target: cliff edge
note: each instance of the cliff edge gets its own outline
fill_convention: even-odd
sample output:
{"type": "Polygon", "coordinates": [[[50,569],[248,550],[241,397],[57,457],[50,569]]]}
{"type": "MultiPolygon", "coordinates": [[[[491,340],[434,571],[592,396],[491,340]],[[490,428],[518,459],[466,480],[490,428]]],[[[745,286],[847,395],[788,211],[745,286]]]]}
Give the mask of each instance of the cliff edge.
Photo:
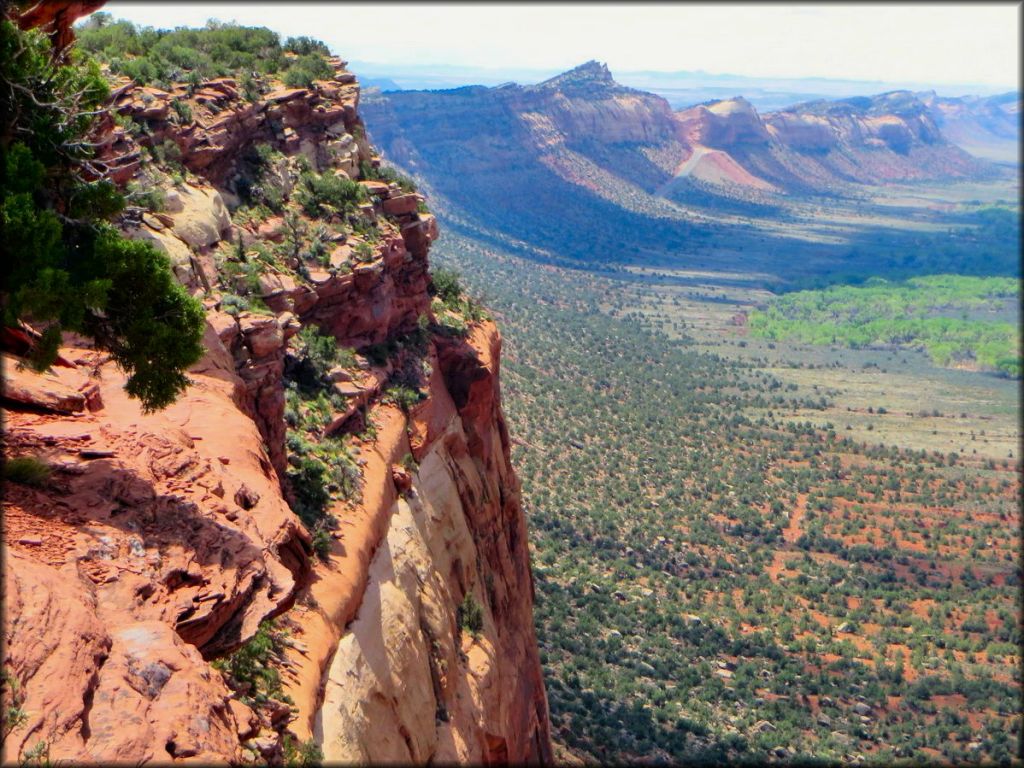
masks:
{"type": "MultiPolygon", "coordinates": [[[[500,398],[500,334],[485,312],[451,285],[441,292],[430,275],[428,254],[438,226],[409,182],[382,170],[361,126],[358,82],[342,60],[324,56],[330,75],[295,89],[269,74],[253,85],[230,76],[147,86],[111,73],[110,108],[98,125],[96,166],[130,194],[119,228],[167,253],[177,277],[206,307],[205,357],[188,371],[193,384],[171,408],[147,414],[124,391],[125,375],[87,339],[65,335],[57,366],[40,375],[19,364],[32,328],[6,334],[3,361],[5,454],[40,468],[39,477],[4,483],[4,706],[19,714],[5,725],[4,762],[35,756],[89,762],[294,760],[299,754],[338,762],[551,762],[547,706],[532,619],[533,591],[525,524],[500,398]]],[[[64,42],[79,3],[45,19],[64,42]]]]}

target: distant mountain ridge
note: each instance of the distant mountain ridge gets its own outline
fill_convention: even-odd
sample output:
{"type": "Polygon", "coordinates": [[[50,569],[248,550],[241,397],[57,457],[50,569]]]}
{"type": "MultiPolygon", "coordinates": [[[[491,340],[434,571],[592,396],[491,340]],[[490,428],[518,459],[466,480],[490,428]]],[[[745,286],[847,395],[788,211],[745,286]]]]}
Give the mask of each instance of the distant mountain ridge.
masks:
{"type": "MultiPolygon", "coordinates": [[[[965,118],[955,117],[947,99],[927,103],[910,91],[895,91],[875,96],[811,101],[762,114],[743,97],[710,102],[676,111],[660,96],[617,83],[606,65],[593,60],[534,85],[469,86],[441,91],[405,91],[366,95],[367,121],[375,137],[395,161],[414,170],[420,165],[432,166],[453,178],[483,173],[495,174],[485,195],[499,189],[528,198],[532,193],[522,186],[525,176],[546,170],[569,184],[580,186],[606,198],[643,194],[683,203],[695,188],[736,199],[765,194],[831,194],[853,185],[945,179],[981,179],[1000,172],[992,163],[973,157],[944,137],[939,120],[966,126],[965,118]],[[639,189],[623,191],[622,181],[639,189]]],[[[451,193],[465,196],[465,182],[451,193]]]]}
{"type": "MultiPolygon", "coordinates": [[[[676,113],[684,139],[695,152],[710,150],[727,155],[730,161],[763,183],[755,186],[793,193],[825,193],[844,185],[948,179],[986,178],[997,172],[990,164],[971,155],[945,138],[928,106],[909,91],[897,91],[870,97],[812,101],[761,115],[746,99],[739,98],[700,105],[676,113]]],[[[750,187],[750,183],[736,176],[722,181],[750,187]]]]}
{"type": "MultiPolygon", "coordinates": [[[[966,93],[985,98],[1001,93],[999,88],[983,84],[962,84],[954,85],[838,79],[817,77],[759,77],[736,74],[681,70],[672,72],[644,70],[634,71],[615,69],[618,83],[662,96],[676,109],[683,109],[699,103],[731,98],[740,93],[761,111],[771,111],[815,99],[839,99],[897,90],[924,92],[934,89],[941,97],[963,97],[966,93]]],[[[363,73],[363,81],[372,86],[373,79],[384,78],[393,81],[398,87],[387,87],[382,90],[450,89],[471,85],[494,86],[512,81],[523,85],[540,82],[561,74],[557,69],[532,69],[521,67],[501,67],[493,68],[459,65],[433,65],[417,62],[404,65],[353,61],[352,68],[363,73]]]]}
{"type": "Polygon", "coordinates": [[[980,96],[942,97],[932,91],[918,94],[945,136],[975,156],[998,162],[1014,164],[1020,164],[1020,138],[1021,98],[1019,93],[1011,92],[985,97],[980,96]]]}

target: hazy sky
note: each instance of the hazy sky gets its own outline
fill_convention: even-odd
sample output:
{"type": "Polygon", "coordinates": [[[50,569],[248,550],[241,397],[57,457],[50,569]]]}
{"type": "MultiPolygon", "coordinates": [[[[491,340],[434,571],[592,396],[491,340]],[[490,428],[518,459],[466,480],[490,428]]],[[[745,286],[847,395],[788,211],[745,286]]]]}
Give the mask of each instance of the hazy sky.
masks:
{"type": "Polygon", "coordinates": [[[1002,4],[813,5],[585,4],[295,3],[150,3],[110,2],[103,10],[135,22],[160,27],[201,25],[209,18],[268,26],[284,35],[317,36],[347,60],[403,65],[456,64],[491,68],[566,69],[592,58],[607,62],[612,71],[690,70],[764,77],[820,77],[868,80],[1019,87],[1019,41],[1021,4],[1002,4]]]}

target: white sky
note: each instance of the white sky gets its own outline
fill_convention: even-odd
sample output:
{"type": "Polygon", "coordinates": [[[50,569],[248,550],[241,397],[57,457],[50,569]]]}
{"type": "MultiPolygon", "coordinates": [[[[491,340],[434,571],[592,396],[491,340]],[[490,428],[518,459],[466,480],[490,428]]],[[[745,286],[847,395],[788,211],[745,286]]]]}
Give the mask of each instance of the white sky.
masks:
{"type": "Polygon", "coordinates": [[[759,77],[816,77],[943,84],[981,84],[1019,88],[1021,4],[798,4],[579,4],[303,3],[129,3],[114,1],[102,9],[118,17],[157,27],[200,26],[209,18],[270,27],[284,36],[304,34],[321,39],[345,59],[394,65],[454,64],[491,68],[568,69],[592,58],[607,62],[612,71],[656,70],[661,71],[699,70],[759,77]]]}

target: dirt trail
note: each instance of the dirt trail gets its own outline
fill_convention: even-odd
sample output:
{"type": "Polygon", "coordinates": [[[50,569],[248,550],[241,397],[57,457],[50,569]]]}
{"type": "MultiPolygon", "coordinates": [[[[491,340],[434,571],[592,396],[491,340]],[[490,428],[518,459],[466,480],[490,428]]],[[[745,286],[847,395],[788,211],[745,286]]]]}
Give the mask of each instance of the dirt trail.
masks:
{"type": "Polygon", "coordinates": [[[798,496],[796,505],[791,509],[789,523],[783,531],[783,539],[789,544],[793,544],[799,539],[803,532],[801,526],[802,521],[806,512],[807,496],[802,494],[798,496]]]}

